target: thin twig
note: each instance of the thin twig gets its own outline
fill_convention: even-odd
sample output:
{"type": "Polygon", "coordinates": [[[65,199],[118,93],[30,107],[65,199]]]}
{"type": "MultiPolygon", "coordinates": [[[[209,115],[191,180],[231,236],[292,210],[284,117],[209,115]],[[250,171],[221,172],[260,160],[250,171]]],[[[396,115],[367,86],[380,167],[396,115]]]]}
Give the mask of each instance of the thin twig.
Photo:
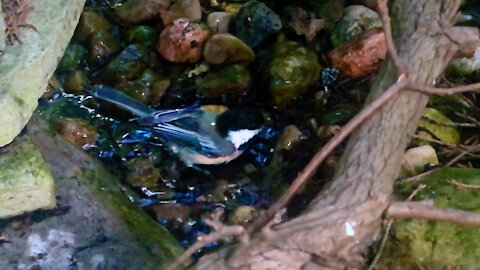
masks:
{"type": "Polygon", "coordinates": [[[449,123],[441,122],[431,119],[428,120],[433,123],[441,126],[458,127],[473,127],[478,128],[479,126],[478,124],[472,123],[461,123],[453,122],[449,123]]]}
{"type": "Polygon", "coordinates": [[[215,232],[203,236],[199,236],[196,242],[191,246],[169,266],[166,270],[174,270],[179,269],[180,266],[189,260],[192,255],[198,250],[202,248],[211,243],[233,237],[239,236],[245,233],[245,230],[243,226],[235,225],[237,226],[227,226],[221,223],[220,218],[224,211],[217,211],[212,214],[212,219],[205,219],[205,223],[209,226],[213,228],[215,232]]]}
{"type": "Polygon", "coordinates": [[[427,94],[448,95],[456,94],[460,93],[469,92],[480,92],[480,83],[471,84],[469,85],[461,86],[450,88],[440,88],[423,86],[416,84],[411,83],[406,87],[410,90],[421,92],[427,94]]]}
{"type": "Polygon", "coordinates": [[[402,63],[400,59],[394,44],[391,30],[391,26],[389,12],[387,4],[388,0],[377,0],[377,9],[380,15],[385,36],[386,43],[388,52],[394,64],[398,70],[399,74],[406,74],[405,66],[402,63]]]}
{"type": "Polygon", "coordinates": [[[295,194],[298,190],[315,173],[318,167],[333,150],[344,141],[344,139],[352,133],[352,132],[378,109],[394,96],[408,84],[406,79],[399,80],[389,88],[378,98],[366,107],[346,124],[339,133],[330,139],[315,155],[303,170],[278,200],[267,210],[265,214],[255,221],[249,229],[249,232],[255,232],[259,230],[273,218],[278,211],[285,207],[285,206],[295,194]]]}
{"type": "Polygon", "coordinates": [[[451,183],[454,185],[461,188],[472,189],[480,189],[480,185],[475,185],[462,183],[457,181],[453,179],[452,178],[451,183]]]}
{"type": "Polygon", "coordinates": [[[400,181],[400,183],[413,182],[417,182],[422,180],[427,176],[439,170],[439,168],[435,168],[435,169],[430,170],[414,176],[406,178],[400,181]]]}
{"type": "Polygon", "coordinates": [[[465,119],[472,121],[472,123],[480,127],[480,121],[479,121],[473,117],[469,115],[465,115],[459,112],[455,112],[456,115],[465,119]]]}
{"type": "Polygon", "coordinates": [[[437,144],[444,146],[455,148],[459,147],[457,146],[459,145],[448,143],[446,143],[439,140],[427,137],[414,134],[412,137],[413,138],[420,140],[437,144]]]}
{"type": "Polygon", "coordinates": [[[480,214],[467,211],[452,209],[441,209],[434,206],[426,205],[419,202],[393,202],[387,210],[387,217],[393,219],[414,219],[438,221],[461,225],[480,227],[480,214]]]}
{"type": "Polygon", "coordinates": [[[475,152],[479,150],[480,149],[480,145],[473,145],[475,146],[468,147],[459,154],[454,158],[447,163],[446,166],[447,167],[451,166],[457,162],[466,155],[472,155],[472,152],[475,152]]]}

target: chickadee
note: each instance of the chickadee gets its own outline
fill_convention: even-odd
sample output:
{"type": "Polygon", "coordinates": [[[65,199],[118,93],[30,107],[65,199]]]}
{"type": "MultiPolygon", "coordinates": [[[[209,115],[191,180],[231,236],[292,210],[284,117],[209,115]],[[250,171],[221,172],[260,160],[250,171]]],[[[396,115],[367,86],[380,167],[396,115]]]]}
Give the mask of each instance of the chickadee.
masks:
{"type": "Polygon", "coordinates": [[[259,111],[251,109],[230,109],[221,105],[206,105],[202,106],[194,105],[185,108],[169,110],[155,110],[117,90],[103,86],[96,86],[94,90],[93,96],[100,99],[113,103],[129,111],[137,117],[137,123],[152,132],[169,150],[178,155],[181,160],[188,166],[196,164],[204,164],[213,165],[227,163],[239,157],[243,152],[248,142],[260,132],[263,122],[263,117],[259,111]]]}

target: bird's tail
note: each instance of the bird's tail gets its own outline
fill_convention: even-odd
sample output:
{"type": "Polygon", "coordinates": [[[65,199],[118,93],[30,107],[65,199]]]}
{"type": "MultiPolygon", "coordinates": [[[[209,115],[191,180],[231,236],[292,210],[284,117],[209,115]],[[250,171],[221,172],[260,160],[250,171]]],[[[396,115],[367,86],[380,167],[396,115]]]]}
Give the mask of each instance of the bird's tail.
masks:
{"type": "Polygon", "coordinates": [[[93,96],[100,99],[113,103],[120,107],[129,111],[133,114],[141,118],[147,117],[153,114],[155,110],[142,103],[119,91],[112,88],[101,85],[94,87],[93,96]]]}

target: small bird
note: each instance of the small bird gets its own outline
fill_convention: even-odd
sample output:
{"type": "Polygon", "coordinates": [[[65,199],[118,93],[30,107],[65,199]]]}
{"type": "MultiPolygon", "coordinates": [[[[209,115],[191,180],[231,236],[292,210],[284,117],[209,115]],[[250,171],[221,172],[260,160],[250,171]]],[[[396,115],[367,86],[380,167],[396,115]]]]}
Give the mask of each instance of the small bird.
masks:
{"type": "Polygon", "coordinates": [[[119,91],[112,88],[101,85],[94,87],[93,96],[100,99],[113,103],[129,111],[137,117],[136,121],[141,127],[145,128],[161,140],[166,147],[175,154],[188,166],[192,166],[196,164],[213,165],[227,163],[239,157],[245,149],[249,141],[261,131],[264,119],[260,111],[252,109],[229,109],[225,106],[219,105],[208,105],[200,106],[196,104],[185,108],[166,110],[155,110],[119,91]]]}

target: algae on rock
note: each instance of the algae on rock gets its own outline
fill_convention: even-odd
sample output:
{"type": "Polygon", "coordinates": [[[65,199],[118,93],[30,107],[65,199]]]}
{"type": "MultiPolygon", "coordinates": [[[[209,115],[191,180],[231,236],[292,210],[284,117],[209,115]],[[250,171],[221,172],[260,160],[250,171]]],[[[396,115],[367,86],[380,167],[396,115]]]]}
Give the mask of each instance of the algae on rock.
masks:
{"type": "Polygon", "coordinates": [[[282,34],[275,44],[262,72],[263,80],[269,90],[273,104],[281,107],[287,105],[294,99],[301,95],[306,93],[310,85],[319,79],[321,74],[322,68],[315,53],[296,42],[287,40],[282,34]]]}
{"type": "Polygon", "coordinates": [[[96,160],[80,149],[77,149],[66,142],[50,128],[47,122],[38,115],[34,115],[27,127],[28,135],[39,150],[54,176],[59,209],[44,212],[42,220],[31,221],[37,212],[22,218],[29,224],[29,232],[20,232],[7,222],[2,228],[2,236],[8,237],[12,241],[0,248],[0,269],[13,269],[22,264],[28,269],[37,268],[55,270],[71,269],[73,264],[78,270],[103,269],[162,269],[178,256],[181,249],[173,236],[162,226],[129,200],[128,195],[128,188],[125,187],[96,160]]]}
{"type": "Polygon", "coordinates": [[[52,209],[56,204],[53,178],[38,149],[36,148],[28,137],[23,136],[0,152],[0,218],[6,218],[18,215],[41,208],[44,209],[52,209]]]}
{"type": "MultiPolygon", "coordinates": [[[[390,237],[377,268],[378,269],[450,269],[469,270],[478,269],[478,258],[480,258],[480,231],[476,228],[437,222],[414,220],[416,221],[398,221],[393,223],[390,237]]],[[[480,185],[480,169],[460,168],[443,168],[425,178],[422,182],[427,187],[415,195],[415,200],[433,200],[435,206],[442,208],[452,208],[469,211],[480,212],[480,190],[471,188],[460,188],[454,184],[452,180],[465,184],[474,185],[480,185]]],[[[419,185],[406,183],[399,187],[400,196],[406,197],[419,185]]]]}

